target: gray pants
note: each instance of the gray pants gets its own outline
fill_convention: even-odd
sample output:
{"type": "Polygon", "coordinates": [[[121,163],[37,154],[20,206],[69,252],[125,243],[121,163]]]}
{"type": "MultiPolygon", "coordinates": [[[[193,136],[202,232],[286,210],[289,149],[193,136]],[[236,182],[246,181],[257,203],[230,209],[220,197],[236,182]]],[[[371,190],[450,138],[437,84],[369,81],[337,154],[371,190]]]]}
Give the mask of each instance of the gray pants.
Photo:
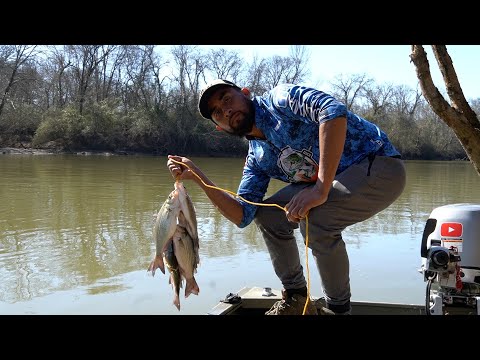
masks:
{"type": "MultiPolygon", "coordinates": [[[[320,274],[322,288],[327,304],[337,306],[349,304],[351,294],[350,290],[349,261],[345,244],[342,238],[342,232],[346,227],[365,220],[380,212],[394,202],[401,194],[405,186],[406,178],[405,168],[402,159],[378,156],[372,162],[368,177],[369,160],[365,159],[359,163],[351,166],[335,178],[327,200],[324,204],[310,210],[308,216],[308,246],[311,250],[320,274]]],[[[293,231],[299,227],[298,223],[289,222],[283,210],[276,207],[259,206],[254,220],[262,234],[269,252],[275,272],[285,289],[298,289],[307,285],[300,259],[299,252],[293,231]]],[[[284,207],[297,192],[308,186],[312,183],[297,183],[288,185],[263,202],[274,203],[284,207]]],[[[300,230],[305,242],[306,223],[304,219],[300,223],[300,230]]]]}

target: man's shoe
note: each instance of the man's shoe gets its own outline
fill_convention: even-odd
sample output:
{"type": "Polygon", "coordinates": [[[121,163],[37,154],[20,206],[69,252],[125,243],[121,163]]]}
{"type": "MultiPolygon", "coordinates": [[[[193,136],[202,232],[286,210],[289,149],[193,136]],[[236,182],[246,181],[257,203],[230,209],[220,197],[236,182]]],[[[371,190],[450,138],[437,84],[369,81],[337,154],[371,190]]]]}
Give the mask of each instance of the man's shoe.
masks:
{"type": "Polygon", "coordinates": [[[299,294],[293,294],[292,296],[288,296],[287,292],[284,290],[282,290],[282,300],[277,301],[264,315],[318,315],[317,309],[314,304],[309,298],[305,309],[305,303],[307,302],[307,298],[299,294]]]}
{"type": "Polygon", "coordinates": [[[348,301],[348,305],[344,305],[340,306],[330,305],[326,304],[326,303],[324,298],[320,298],[315,300],[315,306],[319,309],[320,315],[350,315],[352,314],[350,304],[348,301]],[[338,311],[333,311],[336,310],[338,311]]]}
{"type": "MultiPolygon", "coordinates": [[[[322,306],[319,311],[319,315],[338,315],[338,314],[327,308],[322,306]]],[[[341,315],[343,315],[342,313],[341,315]]]]}

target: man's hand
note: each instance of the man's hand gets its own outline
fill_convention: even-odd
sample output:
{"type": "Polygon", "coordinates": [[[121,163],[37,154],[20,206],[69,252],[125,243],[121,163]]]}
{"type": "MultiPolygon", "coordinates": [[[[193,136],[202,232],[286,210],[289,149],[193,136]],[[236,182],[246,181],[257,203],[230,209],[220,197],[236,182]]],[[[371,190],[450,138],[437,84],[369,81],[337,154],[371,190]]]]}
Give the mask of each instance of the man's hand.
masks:
{"type": "Polygon", "coordinates": [[[323,191],[323,185],[317,181],[318,182],[314,185],[306,188],[297,193],[285,207],[287,211],[286,212],[287,219],[291,222],[299,222],[307,216],[310,209],[317,206],[321,205],[326,202],[328,196],[328,192],[323,191]]]}
{"type": "Polygon", "coordinates": [[[319,153],[320,151],[318,176],[315,185],[304,189],[294,196],[290,202],[286,205],[287,213],[287,219],[292,222],[297,222],[306,217],[310,209],[314,207],[319,206],[326,202],[333,181],[341,158],[345,142],[347,125],[347,121],[346,117],[339,117],[322,123],[319,127],[319,153]]]}
{"type": "Polygon", "coordinates": [[[189,159],[185,157],[173,155],[168,155],[167,166],[172,175],[174,179],[179,180],[192,179],[196,176],[189,169],[193,169],[194,172],[197,169],[194,163],[189,159]],[[187,165],[183,167],[180,163],[187,165]]]}

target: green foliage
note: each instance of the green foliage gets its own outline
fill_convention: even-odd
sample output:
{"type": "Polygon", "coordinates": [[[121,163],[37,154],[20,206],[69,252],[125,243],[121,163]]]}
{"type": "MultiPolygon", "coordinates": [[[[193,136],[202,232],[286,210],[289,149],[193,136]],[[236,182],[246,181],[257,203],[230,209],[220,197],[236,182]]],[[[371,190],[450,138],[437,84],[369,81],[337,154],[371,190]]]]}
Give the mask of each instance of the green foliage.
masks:
{"type": "Polygon", "coordinates": [[[55,145],[67,149],[75,149],[114,150],[124,143],[125,118],[118,113],[114,104],[109,104],[105,101],[93,104],[84,110],[82,115],[76,106],[69,106],[61,110],[54,110],[47,111],[42,122],[36,132],[33,140],[32,145],[36,147],[44,147],[53,142],[55,145]]]}
{"type": "Polygon", "coordinates": [[[150,113],[143,109],[139,109],[131,112],[123,117],[123,120],[126,138],[126,142],[125,146],[127,149],[141,151],[150,151],[155,148],[155,145],[158,141],[161,135],[160,127],[158,125],[156,121],[155,113],[150,113]]]}
{"type": "Polygon", "coordinates": [[[41,109],[32,105],[26,104],[19,104],[18,106],[6,108],[1,117],[0,118],[0,146],[10,146],[14,147],[24,143],[30,143],[40,122],[41,122],[42,114],[41,109]]]}
{"type": "Polygon", "coordinates": [[[115,110],[114,104],[110,105],[107,101],[102,101],[97,103],[93,103],[90,107],[86,108],[83,115],[79,117],[79,124],[81,128],[81,146],[87,146],[92,149],[109,150],[114,150],[120,140],[122,140],[122,130],[120,121],[116,121],[119,117],[115,110]]]}
{"type": "Polygon", "coordinates": [[[73,106],[69,106],[62,110],[50,109],[45,114],[42,122],[36,132],[32,142],[32,146],[40,148],[49,147],[52,145],[57,146],[64,149],[68,149],[77,145],[80,140],[82,117],[79,113],[77,108],[73,106]]]}

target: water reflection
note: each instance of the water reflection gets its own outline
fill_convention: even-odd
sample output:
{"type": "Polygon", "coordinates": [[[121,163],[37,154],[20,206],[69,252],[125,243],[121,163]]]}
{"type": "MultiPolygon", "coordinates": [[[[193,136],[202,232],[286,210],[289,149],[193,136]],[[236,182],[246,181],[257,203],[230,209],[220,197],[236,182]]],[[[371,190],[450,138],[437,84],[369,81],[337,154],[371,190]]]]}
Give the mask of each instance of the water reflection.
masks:
{"type": "MultiPolygon", "coordinates": [[[[161,295],[168,298],[173,294],[165,277],[146,280],[145,273],[154,253],[152,234],[154,215],[173,188],[173,180],[166,169],[166,157],[123,157],[56,155],[1,155],[0,160],[0,276],[0,312],[8,313],[7,304],[23,303],[25,310],[30,302],[44,296],[55,302],[61,292],[75,291],[75,298],[111,294],[119,296],[132,292],[142,299],[161,295]],[[146,288],[139,289],[141,282],[146,288]]],[[[433,208],[450,203],[469,202],[480,203],[479,177],[471,164],[464,162],[441,162],[407,161],[407,185],[404,193],[392,206],[368,220],[347,229],[344,238],[348,246],[351,260],[353,291],[359,296],[389,297],[394,292],[413,292],[415,301],[421,298],[422,276],[415,272],[420,264],[419,246],[425,222],[433,208]]],[[[187,182],[187,187],[197,210],[201,260],[197,281],[201,280],[200,287],[205,289],[202,293],[215,291],[216,298],[245,286],[268,284],[278,286],[261,236],[253,225],[240,229],[224,219],[198,187],[187,182]]],[[[235,192],[241,175],[243,159],[192,158],[218,186],[235,192]]],[[[215,302],[210,294],[182,300],[197,304],[181,311],[205,311],[215,302]]],[[[145,313],[171,313],[172,303],[168,300],[155,310],[144,309],[145,313]]],[[[310,269],[313,291],[320,294],[316,269],[310,269]]],[[[268,192],[272,193],[284,185],[273,181],[268,192]]],[[[301,238],[297,232],[299,245],[302,250],[301,238]]],[[[119,313],[130,312],[117,307],[119,313]]],[[[37,312],[46,311],[43,304],[37,312]]],[[[13,312],[28,313],[16,308],[13,312]]]]}

